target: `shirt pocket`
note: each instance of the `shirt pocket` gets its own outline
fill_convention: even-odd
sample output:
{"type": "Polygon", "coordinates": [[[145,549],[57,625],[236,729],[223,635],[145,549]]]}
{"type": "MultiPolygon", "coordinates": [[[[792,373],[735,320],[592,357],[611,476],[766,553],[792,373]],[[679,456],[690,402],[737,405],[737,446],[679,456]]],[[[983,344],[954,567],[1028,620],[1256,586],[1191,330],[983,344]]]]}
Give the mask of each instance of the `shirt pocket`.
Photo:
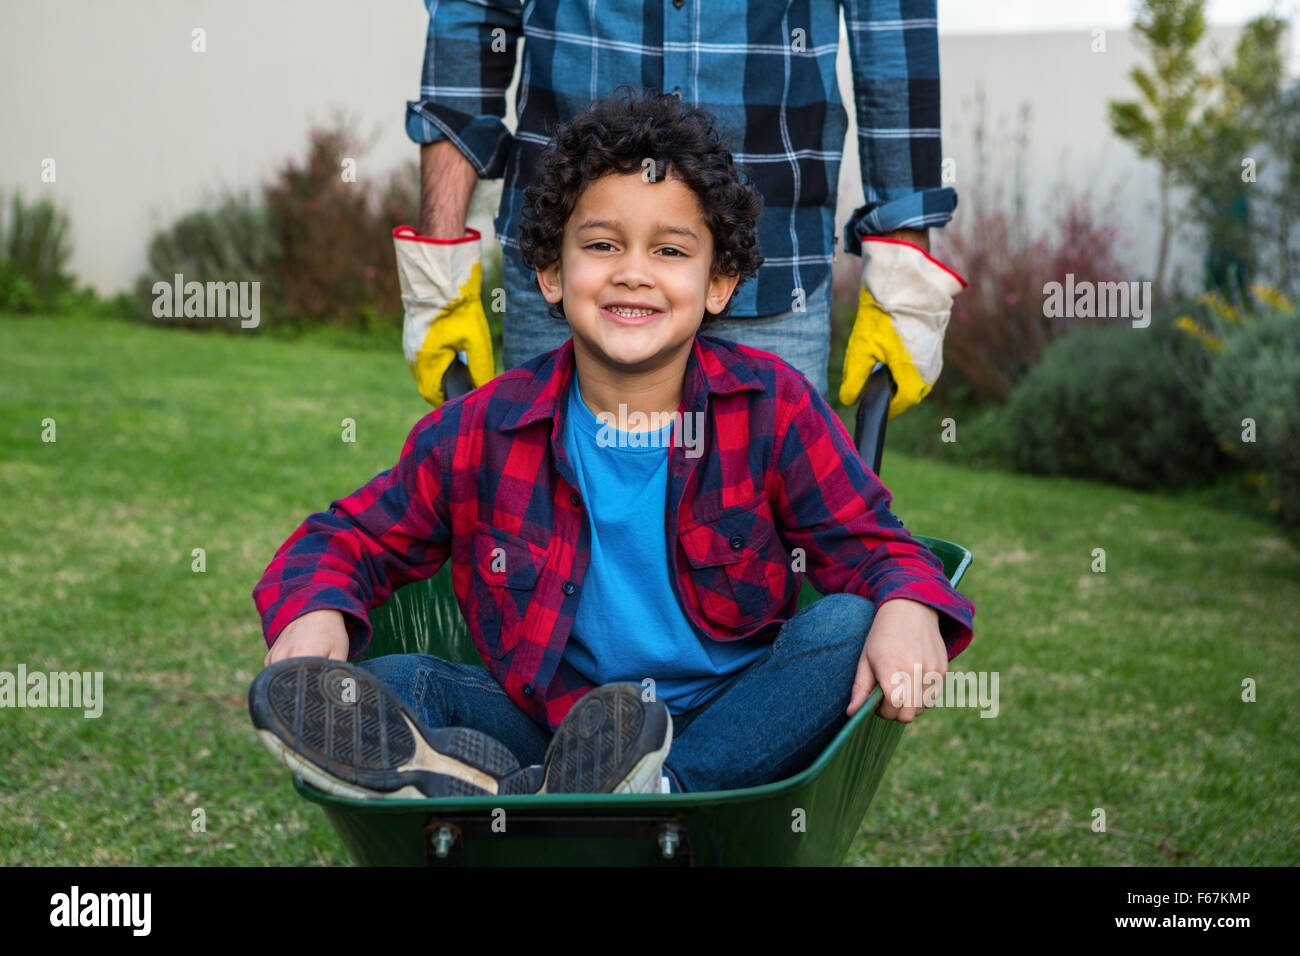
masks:
{"type": "Polygon", "coordinates": [[[702,614],[710,622],[724,629],[735,631],[749,631],[764,621],[775,616],[789,596],[793,575],[789,566],[789,556],[777,531],[765,496],[746,504],[725,509],[717,515],[695,520],[681,526],[679,540],[689,562],[702,614]]]}
{"type": "Polygon", "coordinates": [[[518,644],[529,605],[533,601],[538,578],[546,563],[546,552],[525,539],[478,521],[475,528],[473,547],[476,606],[475,611],[489,655],[498,660],[511,653],[518,644]]]}

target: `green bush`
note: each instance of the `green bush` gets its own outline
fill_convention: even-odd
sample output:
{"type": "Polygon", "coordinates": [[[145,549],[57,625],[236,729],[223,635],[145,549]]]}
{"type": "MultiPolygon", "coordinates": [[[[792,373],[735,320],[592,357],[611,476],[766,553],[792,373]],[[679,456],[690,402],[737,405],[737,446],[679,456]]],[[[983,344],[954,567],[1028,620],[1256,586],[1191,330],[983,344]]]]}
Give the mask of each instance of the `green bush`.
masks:
{"type": "Polygon", "coordinates": [[[936,396],[933,392],[920,403],[890,421],[886,430],[886,456],[890,450],[974,468],[989,467],[1013,470],[1015,465],[1006,431],[1006,404],[989,401],[977,402],[970,386],[963,382],[952,386],[944,393],[936,396]]]}
{"type": "Polygon", "coordinates": [[[420,200],[419,167],[413,162],[380,179],[358,178],[355,171],[368,146],[351,129],[347,120],[339,119],[331,128],[312,130],[305,159],[289,159],[261,189],[258,202],[242,197],[225,199],[219,207],[192,212],[152,239],[149,249],[150,272],[137,282],[136,299],[154,321],[183,326],[240,328],[240,317],[152,316],[154,284],[182,274],[185,282],[260,282],[261,328],[279,337],[293,338],[325,331],[326,337],[342,344],[369,347],[375,341],[400,342],[403,312],[393,249],[392,229],[397,225],[418,223],[420,200]]]}
{"type": "Polygon", "coordinates": [[[1270,311],[1239,327],[1225,339],[1224,348],[1215,361],[1204,390],[1203,405],[1205,418],[1216,437],[1254,471],[1262,473],[1269,506],[1286,525],[1300,525],[1300,317],[1294,312],[1270,311]],[[1253,424],[1253,436],[1249,435],[1247,419],[1253,424]]]}
{"type": "Polygon", "coordinates": [[[108,299],[101,298],[90,286],[80,286],[67,267],[72,253],[70,218],[48,199],[28,203],[15,191],[7,202],[0,196],[0,312],[13,314],[90,315],[138,320],[139,314],[130,296],[122,293],[108,299]]]}
{"type": "Polygon", "coordinates": [[[15,263],[7,259],[0,258],[0,311],[23,313],[30,313],[42,311],[42,299],[31,280],[21,272],[15,263]]]}
{"type": "Polygon", "coordinates": [[[345,164],[359,164],[368,147],[342,118],[329,129],[311,131],[307,159],[286,161],[262,193],[281,244],[275,267],[283,288],[285,312],[294,317],[367,331],[379,323],[391,326],[399,337],[403,311],[391,232],[397,225],[418,223],[420,190],[418,167],[411,163],[382,181],[364,177],[343,179],[345,164]]]}
{"type": "Polygon", "coordinates": [[[136,296],[147,317],[153,322],[190,327],[240,328],[240,317],[157,315],[153,307],[155,300],[154,283],[163,282],[171,286],[177,273],[187,282],[259,282],[259,304],[262,312],[275,313],[280,290],[273,268],[280,249],[277,232],[270,217],[245,195],[227,197],[214,209],[191,212],[151,239],[148,251],[149,271],[137,280],[136,296]]]}
{"type": "Polygon", "coordinates": [[[0,201],[0,310],[27,313],[50,310],[55,299],[73,289],[74,281],[66,269],[72,253],[70,219],[47,198],[28,204],[15,191],[7,204],[0,201]]]}
{"type": "Polygon", "coordinates": [[[1125,324],[1102,327],[1078,327],[1052,345],[1012,394],[1006,409],[1006,429],[1015,466],[1026,471],[1106,480],[1138,488],[1197,484],[1211,476],[1225,458],[1203,418],[1199,389],[1190,386],[1186,371],[1196,361],[1198,346],[1161,317],[1144,330],[1125,324]]]}

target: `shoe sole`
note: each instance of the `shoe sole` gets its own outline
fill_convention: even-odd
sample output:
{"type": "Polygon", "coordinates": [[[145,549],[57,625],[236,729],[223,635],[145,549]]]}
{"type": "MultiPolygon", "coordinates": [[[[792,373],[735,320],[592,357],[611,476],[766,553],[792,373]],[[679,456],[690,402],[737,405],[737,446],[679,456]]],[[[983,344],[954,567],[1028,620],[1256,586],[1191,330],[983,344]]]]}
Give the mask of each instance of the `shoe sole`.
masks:
{"type": "Polygon", "coordinates": [[[429,797],[496,795],[514,788],[502,789],[502,779],[516,774],[521,768],[509,749],[486,734],[467,728],[421,729],[394,693],[366,672],[343,663],[322,658],[293,658],[273,664],[255,678],[249,696],[250,713],[260,741],[278,760],[317,789],[339,796],[363,799],[421,799],[429,797]]]}
{"type": "Polygon", "coordinates": [[[672,720],[667,708],[660,702],[647,705],[640,698],[640,685],[612,684],[599,687],[589,692],[575,705],[557,730],[547,750],[544,783],[538,793],[659,793],[661,769],[670,749],[672,737],[672,720]]]}
{"type": "Polygon", "coordinates": [[[544,766],[534,765],[522,769],[503,778],[500,782],[499,795],[531,795],[539,792],[544,783],[544,766]]]}

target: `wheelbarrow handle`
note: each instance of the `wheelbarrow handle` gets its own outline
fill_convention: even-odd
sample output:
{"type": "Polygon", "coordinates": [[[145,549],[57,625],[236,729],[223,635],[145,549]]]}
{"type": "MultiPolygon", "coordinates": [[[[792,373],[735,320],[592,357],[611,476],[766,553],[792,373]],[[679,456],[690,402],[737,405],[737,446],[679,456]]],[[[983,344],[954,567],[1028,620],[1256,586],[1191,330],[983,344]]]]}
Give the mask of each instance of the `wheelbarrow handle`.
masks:
{"type": "Polygon", "coordinates": [[[443,377],[443,387],[445,400],[449,401],[473,390],[474,386],[467,365],[464,360],[464,353],[459,353],[449,366],[443,377]]]}
{"type": "Polygon", "coordinates": [[[868,464],[876,475],[880,474],[889,405],[897,388],[887,365],[877,362],[866,382],[861,394],[857,410],[854,431],[855,445],[863,461],[868,464]]]}

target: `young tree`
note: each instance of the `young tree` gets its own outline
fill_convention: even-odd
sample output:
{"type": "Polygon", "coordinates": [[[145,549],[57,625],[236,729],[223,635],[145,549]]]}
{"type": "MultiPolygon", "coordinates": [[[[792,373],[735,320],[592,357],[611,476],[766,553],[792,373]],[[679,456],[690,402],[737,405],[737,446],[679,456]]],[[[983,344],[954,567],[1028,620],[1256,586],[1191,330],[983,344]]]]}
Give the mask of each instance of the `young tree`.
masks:
{"type": "Polygon", "coordinates": [[[1295,82],[1278,96],[1265,122],[1265,139],[1270,159],[1281,163],[1282,169],[1276,189],[1268,193],[1263,204],[1262,229],[1272,249],[1269,265],[1278,289],[1300,295],[1300,249],[1296,248],[1295,237],[1300,224],[1300,82],[1295,82]]]}
{"type": "Polygon", "coordinates": [[[1191,189],[1193,218],[1205,235],[1207,254],[1206,285],[1236,299],[1246,291],[1259,268],[1261,236],[1254,223],[1252,198],[1267,203],[1269,198],[1258,193],[1257,147],[1265,141],[1285,73],[1280,41],[1286,22],[1269,14],[1247,22],[1238,40],[1233,61],[1224,67],[1214,83],[1217,95],[1191,129],[1191,147],[1186,160],[1186,183],[1191,189]]]}
{"type": "Polygon", "coordinates": [[[1196,147],[1190,117],[1211,86],[1211,79],[1197,70],[1193,51],[1205,33],[1204,0],[1144,0],[1133,27],[1152,56],[1151,71],[1136,66],[1129,74],[1142,97],[1135,101],[1115,101],[1109,102],[1110,124],[1115,134],[1132,143],[1141,157],[1157,162],[1160,174],[1160,236],[1155,285],[1159,295],[1164,296],[1164,278],[1174,226],[1171,190],[1186,173],[1188,158],[1196,147]]]}

